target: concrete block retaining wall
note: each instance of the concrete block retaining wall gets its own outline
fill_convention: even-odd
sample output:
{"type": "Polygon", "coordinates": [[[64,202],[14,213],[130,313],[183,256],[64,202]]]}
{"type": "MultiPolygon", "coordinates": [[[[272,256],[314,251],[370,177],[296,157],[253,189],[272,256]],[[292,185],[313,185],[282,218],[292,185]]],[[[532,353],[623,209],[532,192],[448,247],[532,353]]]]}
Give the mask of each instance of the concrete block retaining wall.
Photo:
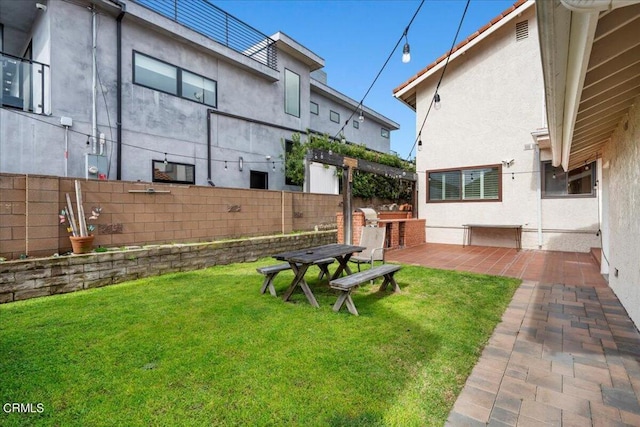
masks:
{"type": "MultiPolygon", "coordinates": [[[[130,280],[169,273],[201,269],[217,265],[251,261],[280,252],[337,242],[337,234],[335,230],[290,235],[257,237],[253,238],[189,244],[160,245],[136,249],[79,255],[10,261],[0,263],[0,303],[4,303],[110,285],[130,280]]],[[[256,284],[263,280],[256,276],[256,284]]]]}

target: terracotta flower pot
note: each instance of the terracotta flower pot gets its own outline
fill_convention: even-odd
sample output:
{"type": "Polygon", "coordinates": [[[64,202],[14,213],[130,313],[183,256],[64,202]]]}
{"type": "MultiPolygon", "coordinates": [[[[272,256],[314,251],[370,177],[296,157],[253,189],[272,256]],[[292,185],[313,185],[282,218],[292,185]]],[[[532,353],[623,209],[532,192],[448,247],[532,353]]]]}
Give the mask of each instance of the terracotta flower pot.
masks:
{"type": "Polygon", "coordinates": [[[74,254],[82,254],[91,252],[93,249],[94,236],[92,235],[83,237],[69,236],[72,245],[72,249],[74,254]]]}

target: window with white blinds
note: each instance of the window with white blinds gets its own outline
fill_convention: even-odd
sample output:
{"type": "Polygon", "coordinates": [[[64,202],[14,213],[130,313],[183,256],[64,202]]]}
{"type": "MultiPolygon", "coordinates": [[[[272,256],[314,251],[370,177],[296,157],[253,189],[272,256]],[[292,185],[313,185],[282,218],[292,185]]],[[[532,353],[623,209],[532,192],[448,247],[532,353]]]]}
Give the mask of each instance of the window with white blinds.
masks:
{"type": "Polygon", "coordinates": [[[428,186],[428,190],[427,202],[433,202],[460,201],[497,201],[501,200],[501,187],[500,183],[501,169],[500,165],[460,169],[456,170],[435,171],[427,172],[428,186]]]}

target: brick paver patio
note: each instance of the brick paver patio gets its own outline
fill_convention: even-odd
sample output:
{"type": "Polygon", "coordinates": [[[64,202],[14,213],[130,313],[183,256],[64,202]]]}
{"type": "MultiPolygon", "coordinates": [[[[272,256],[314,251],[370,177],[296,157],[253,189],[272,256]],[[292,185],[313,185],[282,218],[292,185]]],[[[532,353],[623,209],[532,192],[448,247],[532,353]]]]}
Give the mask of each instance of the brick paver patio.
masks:
{"type": "Polygon", "coordinates": [[[466,383],[449,416],[447,426],[640,426],[640,334],[615,295],[600,274],[598,266],[590,254],[536,251],[434,244],[427,244],[412,248],[387,252],[387,260],[432,267],[516,277],[523,280],[466,383]]]}

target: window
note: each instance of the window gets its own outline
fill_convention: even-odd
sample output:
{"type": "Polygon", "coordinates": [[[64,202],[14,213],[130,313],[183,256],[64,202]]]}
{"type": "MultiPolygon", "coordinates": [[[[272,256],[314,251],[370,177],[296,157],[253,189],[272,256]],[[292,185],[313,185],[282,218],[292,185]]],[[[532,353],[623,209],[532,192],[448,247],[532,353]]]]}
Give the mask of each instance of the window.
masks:
{"type": "Polygon", "coordinates": [[[389,130],[385,128],[381,128],[381,136],[388,139],[389,137],[389,130]]]}
{"type": "Polygon", "coordinates": [[[268,189],[268,174],[265,172],[255,171],[251,170],[250,173],[250,188],[255,189],[268,189]]]}
{"type": "Polygon", "coordinates": [[[482,167],[464,168],[457,170],[453,170],[435,171],[427,172],[428,186],[427,202],[470,201],[501,201],[501,166],[495,165],[482,167]]]}
{"type": "Polygon", "coordinates": [[[298,117],[300,117],[300,79],[299,75],[285,68],[284,80],[285,84],[285,113],[298,117]]]}
{"type": "Polygon", "coordinates": [[[311,114],[319,115],[319,105],[316,103],[311,101],[310,104],[310,110],[311,114]]]}
{"type": "Polygon", "coordinates": [[[285,140],[285,184],[288,185],[296,185],[291,178],[287,177],[286,171],[286,167],[287,163],[286,161],[293,150],[293,141],[287,140],[285,140]]]}
{"type": "Polygon", "coordinates": [[[149,57],[138,52],[134,52],[134,66],[133,79],[134,83],[143,86],[214,107],[217,107],[217,83],[213,80],[208,79],[204,77],[156,59],[149,57]]]}
{"type": "Polygon", "coordinates": [[[178,68],[174,66],[146,56],[134,51],[134,83],[174,95],[178,95],[178,68]]]}
{"type": "Polygon", "coordinates": [[[160,160],[152,160],[153,182],[163,182],[187,184],[195,184],[195,165],[171,162],[167,162],[160,160]]]}
{"type": "Polygon", "coordinates": [[[361,123],[357,120],[353,120],[352,122],[355,129],[359,129],[359,124],[361,123]]]}
{"type": "Polygon", "coordinates": [[[181,75],[181,93],[182,97],[197,102],[212,106],[216,106],[216,86],[215,82],[198,75],[182,70],[181,75]]]}
{"type": "Polygon", "coordinates": [[[542,162],[542,197],[546,198],[565,197],[595,197],[595,172],[596,162],[586,164],[582,167],[566,172],[560,167],[553,167],[550,161],[542,162]]]}
{"type": "Polygon", "coordinates": [[[331,110],[330,113],[330,119],[331,121],[336,123],[340,123],[340,117],[339,113],[336,112],[331,110]]]}

